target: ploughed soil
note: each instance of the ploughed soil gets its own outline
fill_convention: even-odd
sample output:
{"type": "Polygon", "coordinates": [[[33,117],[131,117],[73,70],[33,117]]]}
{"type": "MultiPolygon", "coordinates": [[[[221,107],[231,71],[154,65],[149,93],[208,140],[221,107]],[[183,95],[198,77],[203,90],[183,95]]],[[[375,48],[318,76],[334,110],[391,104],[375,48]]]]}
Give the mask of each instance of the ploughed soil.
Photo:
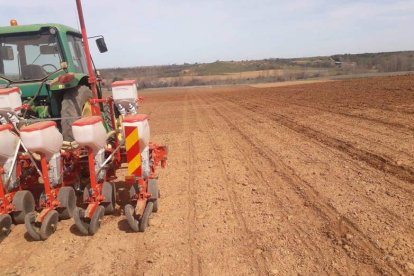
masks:
{"type": "Polygon", "coordinates": [[[96,236],[80,236],[71,220],[60,222],[57,230],[46,242],[34,242],[29,239],[23,225],[17,225],[0,245],[0,275],[109,275],[311,275],[330,274],[353,275],[357,274],[414,275],[414,75],[405,76],[339,81],[268,88],[234,87],[151,90],[143,93],[145,101],[140,111],[149,114],[153,141],[169,146],[169,162],[166,170],[159,170],[159,182],[161,190],[160,209],[151,219],[150,226],[145,233],[132,233],[121,211],[114,216],[106,216],[96,236]]]}

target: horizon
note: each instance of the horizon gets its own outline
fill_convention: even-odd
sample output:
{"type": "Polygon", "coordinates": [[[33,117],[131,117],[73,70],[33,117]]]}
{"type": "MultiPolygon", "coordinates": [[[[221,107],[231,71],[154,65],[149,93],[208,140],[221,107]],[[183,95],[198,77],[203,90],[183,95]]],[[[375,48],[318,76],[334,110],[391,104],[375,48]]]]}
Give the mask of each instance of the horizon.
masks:
{"type": "MultiPolygon", "coordinates": [[[[99,54],[95,45],[90,47],[98,68],[121,68],[178,64],[210,63],[219,60],[238,61],[277,58],[286,59],[321,56],[329,56],[347,53],[351,54],[408,51],[414,48],[414,38],[409,34],[414,23],[414,2],[405,0],[393,1],[376,1],[370,0],[356,1],[298,0],[293,0],[288,2],[264,0],[259,2],[250,0],[234,1],[230,0],[224,1],[195,2],[187,0],[166,2],[158,0],[150,2],[127,0],[117,0],[117,9],[110,9],[114,2],[107,0],[97,2],[83,1],[83,8],[89,37],[100,34],[105,36],[109,52],[104,54],[99,54]]],[[[37,2],[24,0],[17,2],[5,2],[0,12],[0,17],[6,19],[1,25],[8,25],[8,21],[14,17],[21,25],[45,22],[55,22],[78,28],[78,22],[75,1],[58,2],[48,0],[37,2]]]]}
{"type": "Polygon", "coordinates": [[[98,70],[113,69],[124,69],[140,67],[152,67],[175,66],[189,65],[204,64],[209,64],[217,62],[247,62],[251,61],[252,62],[264,60],[293,60],[298,59],[321,58],[332,57],[338,55],[355,55],[378,54],[390,54],[395,53],[414,52],[414,50],[402,50],[401,51],[397,51],[375,52],[352,53],[339,53],[328,55],[311,56],[291,57],[282,57],[284,58],[276,57],[271,57],[259,59],[239,60],[219,60],[204,62],[194,62],[190,63],[186,62],[182,63],[162,64],[152,65],[140,65],[121,67],[120,66],[114,67],[103,67],[97,68],[98,70]]]}

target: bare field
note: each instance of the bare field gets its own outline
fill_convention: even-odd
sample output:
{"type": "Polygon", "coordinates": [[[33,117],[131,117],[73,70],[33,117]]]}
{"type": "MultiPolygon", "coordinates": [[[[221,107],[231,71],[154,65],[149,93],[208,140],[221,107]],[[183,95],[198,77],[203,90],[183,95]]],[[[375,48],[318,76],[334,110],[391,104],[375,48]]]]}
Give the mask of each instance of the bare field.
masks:
{"type": "Polygon", "coordinates": [[[9,237],[0,244],[0,275],[49,275],[58,273],[64,275],[278,275],[311,275],[329,274],[352,275],[382,274],[387,275],[414,275],[414,76],[406,76],[340,81],[267,88],[238,87],[155,90],[144,93],[145,100],[142,112],[150,114],[153,141],[170,145],[169,167],[160,173],[161,196],[159,212],[153,216],[146,233],[130,233],[123,215],[105,217],[101,230],[93,237],[79,236],[71,220],[61,222],[56,233],[46,242],[31,242],[25,239],[24,225],[15,226],[9,237]]]}

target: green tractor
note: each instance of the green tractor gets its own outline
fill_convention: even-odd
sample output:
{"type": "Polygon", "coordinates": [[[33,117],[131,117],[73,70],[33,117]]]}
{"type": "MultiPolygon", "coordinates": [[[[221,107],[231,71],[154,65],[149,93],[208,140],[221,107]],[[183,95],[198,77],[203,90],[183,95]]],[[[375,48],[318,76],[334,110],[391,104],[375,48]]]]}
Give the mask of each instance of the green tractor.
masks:
{"type": "MultiPolygon", "coordinates": [[[[59,24],[40,24],[19,26],[15,20],[11,20],[10,26],[0,28],[0,88],[13,87],[19,87],[22,93],[23,107],[20,114],[25,120],[37,120],[41,119],[56,120],[63,135],[65,141],[72,142],[73,138],[71,123],[81,116],[91,112],[88,99],[92,97],[98,98],[102,96],[99,78],[95,79],[96,69],[92,75],[88,73],[92,70],[91,59],[85,54],[89,52],[89,46],[85,44],[81,33],[73,28],[59,24]]],[[[100,53],[108,51],[103,37],[99,37],[96,41],[100,53]]]]}

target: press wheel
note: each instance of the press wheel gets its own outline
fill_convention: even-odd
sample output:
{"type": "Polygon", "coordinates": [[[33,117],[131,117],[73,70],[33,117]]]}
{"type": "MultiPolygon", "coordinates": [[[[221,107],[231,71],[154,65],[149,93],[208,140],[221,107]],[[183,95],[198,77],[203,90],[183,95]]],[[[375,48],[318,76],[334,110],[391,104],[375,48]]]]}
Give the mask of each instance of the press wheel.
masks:
{"type": "Polygon", "coordinates": [[[139,220],[136,219],[135,212],[135,207],[130,204],[127,204],[124,208],[125,215],[127,219],[129,225],[134,232],[139,232],[139,220]]]}
{"type": "Polygon", "coordinates": [[[35,209],[35,201],[32,193],[28,191],[18,191],[14,196],[12,202],[14,206],[15,210],[12,214],[13,219],[16,225],[17,224],[21,224],[25,223],[25,218],[27,214],[34,211],[35,209]]]}
{"type": "Polygon", "coordinates": [[[115,209],[115,190],[113,185],[112,184],[108,182],[104,182],[103,185],[102,190],[102,194],[105,198],[105,200],[100,204],[104,207],[105,211],[105,215],[112,214],[114,213],[115,209]]]}
{"type": "Polygon", "coordinates": [[[98,206],[94,214],[91,219],[88,230],[90,235],[92,235],[96,234],[99,229],[101,225],[101,222],[105,213],[105,208],[102,206],[98,206]]]}
{"type": "Polygon", "coordinates": [[[10,232],[11,231],[12,219],[10,215],[6,214],[1,214],[0,217],[0,241],[4,239],[10,232]]]}
{"type": "Polygon", "coordinates": [[[148,191],[151,195],[151,197],[150,199],[153,203],[153,212],[158,212],[159,196],[159,190],[158,183],[156,179],[150,179],[148,182],[148,191]]]}
{"type": "Polygon", "coordinates": [[[150,215],[152,214],[153,210],[153,202],[149,201],[146,206],[143,214],[140,220],[139,225],[139,232],[144,232],[146,229],[149,223],[150,215]]]}
{"type": "Polygon", "coordinates": [[[60,203],[61,211],[59,214],[59,218],[62,219],[70,219],[73,215],[74,211],[76,207],[76,197],[75,190],[71,187],[62,187],[59,191],[58,196],[58,200],[60,203]]]}
{"type": "Polygon", "coordinates": [[[86,221],[85,223],[85,210],[81,208],[77,207],[74,209],[73,218],[78,229],[82,234],[87,235],[89,234],[88,229],[89,225],[86,221]]]}
{"type": "Polygon", "coordinates": [[[36,221],[37,213],[35,212],[31,212],[27,214],[26,215],[24,221],[27,232],[33,240],[38,241],[42,240],[41,239],[40,233],[40,224],[37,222],[36,221]]]}
{"type": "Polygon", "coordinates": [[[43,221],[41,225],[39,233],[42,240],[46,240],[56,231],[58,222],[59,220],[59,214],[56,210],[52,210],[47,213],[47,214],[43,220],[43,221]]]}

